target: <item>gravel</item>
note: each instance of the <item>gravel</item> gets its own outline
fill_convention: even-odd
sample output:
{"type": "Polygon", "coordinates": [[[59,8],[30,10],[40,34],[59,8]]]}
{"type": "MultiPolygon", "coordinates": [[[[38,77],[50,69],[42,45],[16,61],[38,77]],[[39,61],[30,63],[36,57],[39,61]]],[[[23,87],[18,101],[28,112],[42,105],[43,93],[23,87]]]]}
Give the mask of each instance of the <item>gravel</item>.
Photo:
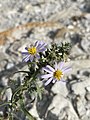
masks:
{"type": "MultiPolygon", "coordinates": [[[[73,69],[71,73],[66,78],[68,82],[68,85],[55,84],[52,88],[50,94],[45,93],[43,97],[43,101],[37,101],[29,111],[39,120],[90,120],[90,0],[47,0],[49,1],[41,0],[4,0],[0,0],[0,89],[10,85],[9,81],[11,77],[15,79],[19,76],[13,76],[13,72],[20,70],[24,70],[28,68],[22,62],[22,57],[20,53],[28,44],[33,43],[37,40],[44,40],[47,44],[51,44],[51,42],[55,42],[59,45],[62,41],[66,43],[67,41],[71,42],[72,46],[70,57],[70,63],[73,69]],[[34,21],[34,25],[30,24],[34,21]],[[44,25],[40,24],[44,22],[44,25]],[[21,26],[19,28],[16,26],[21,26]],[[37,24],[38,21],[38,26],[37,24]]],[[[7,98],[8,102],[11,98],[12,93],[11,89],[8,89],[5,94],[4,99],[7,98]]],[[[26,120],[25,116],[22,114],[17,112],[17,116],[21,119],[26,120]]],[[[17,79],[21,79],[25,76],[18,74],[21,76],[17,79]]],[[[0,109],[0,115],[2,115],[2,109],[0,109]]]]}

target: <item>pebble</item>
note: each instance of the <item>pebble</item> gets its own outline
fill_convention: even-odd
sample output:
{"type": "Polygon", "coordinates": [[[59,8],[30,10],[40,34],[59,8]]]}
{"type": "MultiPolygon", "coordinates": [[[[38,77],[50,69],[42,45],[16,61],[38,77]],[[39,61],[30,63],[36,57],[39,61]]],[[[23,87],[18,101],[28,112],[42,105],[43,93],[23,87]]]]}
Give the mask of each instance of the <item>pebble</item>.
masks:
{"type": "Polygon", "coordinates": [[[90,101],[90,93],[86,93],[86,95],[85,96],[88,101],[90,101]]]}
{"type": "Polygon", "coordinates": [[[10,62],[6,65],[6,69],[9,69],[15,66],[14,65],[12,62],[10,62]]]}
{"type": "Polygon", "coordinates": [[[90,86],[87,86],[86,89],[89,93],[90,91],[90,86]]]}

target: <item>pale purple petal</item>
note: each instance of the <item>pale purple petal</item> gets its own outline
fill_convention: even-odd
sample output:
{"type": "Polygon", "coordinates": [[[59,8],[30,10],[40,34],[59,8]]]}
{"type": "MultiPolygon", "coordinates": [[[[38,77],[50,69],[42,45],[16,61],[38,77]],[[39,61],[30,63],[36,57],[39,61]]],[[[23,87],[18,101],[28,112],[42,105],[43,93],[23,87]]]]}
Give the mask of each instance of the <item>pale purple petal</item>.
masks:
{"type": "Polygon", "coordinates": [[[37,47],[39,43],[39,41],[36,41],[35,43],[35,47],[37,47]]]}
{"type": "Polygon", "coordinates": [[[38,49],[41,50],[45,49],[44,52],[46,50],[46,46],[43,46],[38,49]]]}
{"type": "Polygon", "coordinates": [[[52,80],[52,76],[50,79],[49,78],[45,84],[46,87],[52,80]]]}
{"type": "Polygon", "coordinates": [[[30,53],[26,52],[20,52],[24,55],[28,55],[30,53]]]}
{"type": "Polygon", "coordinates": [[[52,77],[52,74],[45,74],[47,75],[42,75],[41,78],[47,78],[52,77]]]}
{"type": "Polygon", "coordinates": [[[46,50],[46,48],[42,48],[44,49],[38,49],[38,52],[42,52],[46,50]]]}
{"type": "Polygon", "coordinates": [[[66,79],[65,81],[62,77],[58,82],[66,82],[66,79]]]}
{"type": "Polygon", "coordinates": [[[56,71],[58,68],[58,66],[56,62],[55,63],[55,67],[54,65],[56,71]]]}
{"type": "Polygon", "coordinates": [[[23,61],[28,62],[30,58],[29,54],[28,56],[23,59],[23,61]]]}
{"type": "Polygon", "coordinates": [[[44,68],[43,69],[43,70],[49,73],[53,74],[53,72],[49,69],[46,67],[44,68]]]}
{"type": "Polygon", "coordinates": [[[28,47],[25,47],[26,50],[28,50],[28,47]]]}
{"type": "Polygon", "coordinates": [[[52,66],[47,65],[46,67],[48,68],[53,72],[55,72],[54,68],[50,67],[52,66]]]}
{"type": "Polygon", "coordinates": [[[58,68],[62,70],[64,63],[65,62],[60,62],[58,67],[60,67],[58,68]]]}
{"type": "Polygon", "coordinates": [[[40,55],[38,54],[37,54],[34,56],[38,59],[40,59],[40,55]]]}
{"type": "Polygon", "coordinates": [[[62,69],[63,73],[69,72],[69,71],[73,69],[71,67],[67,67],[62,69]]]}
{"type": "Polygon", "coordinates": [[[34,58],[34,56],[30,56],[30,61],[32,62],[34,58]]]}
{"type": "Polygon", "coordinates": [[[47,45],[41,41],[36,41],[35,46],[36,47],[38,52],[42,52],[46,50],[45,46],[47,45]]]}
{"type": "Polygon", "coordinates": [[[66,85],[66,82],[62,77],[61,80],[58,81],[59,83],[64,85],[65,83],[66,85]]]}
{"type": "Polygon", "coordinates": [[[42,43],[40,47],[40,49],[44,47],[46,47],[47,44],[46,43],[42,43]]]}
{"type": "Polygon", "coordinates": [[[38,43],[36,47],[39,48],[41,47],[42,43],[41,41],[36,42],[38,43]]]}
{"type": "Polygon", "coordinates": [[[39,49],[41,45],[42,44],[37,44],[39,45],[35,47],[38,49],[39,49]]]}
{"type": "Polygon", "coordinates": [[[45,48],[47,44],[43,43],[40,43],[37,47],[37,49],[41,49],[45,48]]]}

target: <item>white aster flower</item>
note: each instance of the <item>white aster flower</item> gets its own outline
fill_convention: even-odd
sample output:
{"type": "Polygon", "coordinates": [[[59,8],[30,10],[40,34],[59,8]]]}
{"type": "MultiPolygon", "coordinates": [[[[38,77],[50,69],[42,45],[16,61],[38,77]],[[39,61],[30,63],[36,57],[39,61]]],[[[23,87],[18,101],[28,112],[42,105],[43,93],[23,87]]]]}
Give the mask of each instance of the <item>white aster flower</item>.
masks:
{"type": "Polygon", "coordinates": [[[64,74],[72,69],[70,68],[72,67],[62,67],[64,66],[64,62],[59,62],[61,63],[56,64],[58,63],[55,63],[54,68],[49,65],[48,65],[44,68],[42,69],[46,72],[48,73],[46,74],[41,76],[41,78],[44,78],[42,79],[47,80],[45,84],[46,87],[49,83],[53,82],[54,84],[56,81],[65,82],[63,79],[64,74]]]}
{"type": "Polygon", "coordinates": [[[30,47],[26,47],[25,50],[26,48],[26,52],[22,52],[22,54],[26,57],[24,57],[23,61],[27,62],[30,61],[32,62],[34,58],[40,59],[38,58],[40,58],[39,54],[40,52],[44,52],[46,49],[46,43],[44,43],[40,41],[36,41],[35,45],[30,47]]]}

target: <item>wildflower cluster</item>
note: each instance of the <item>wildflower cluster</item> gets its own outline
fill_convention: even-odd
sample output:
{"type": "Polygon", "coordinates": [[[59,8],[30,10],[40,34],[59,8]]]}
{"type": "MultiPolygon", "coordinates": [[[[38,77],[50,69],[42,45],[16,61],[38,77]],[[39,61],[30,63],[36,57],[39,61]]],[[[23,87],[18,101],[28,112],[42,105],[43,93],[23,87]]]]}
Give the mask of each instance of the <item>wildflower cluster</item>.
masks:
{"type": "MultiPolygon", "coordinates": [[[[10,118],[12,118],[13,114],[14,112],[14,115],[17,109],[17,111],[21,109],[30,120],[36,120],[28,111],[26,105],[26,94],[28,94],[30,102],[29,104],[32,104],[30,103],[34,102],[36,95],[38,98],[38,95],[41,100],[42,98],[42,93],[47,85],[49,86],[49,84],[55,84],[55,82],[66,82],[63,77],[65,74],[66,73],[71,70],[71,67],[65,67],[65,62],[67,61],[70,50],[70,46],[71,47],[69,43],[63,43],[59,45],[55,44],[51,44],[51,46],[49,46],[45,43],[41,41],[36,41],[34,45],[30,45],[30,46],[25,48],[25,52],[22,51],[23,61],[24,62],[26,62],[28,66],[28,71],[17,71],[20,72],[24,72],[25,74],[25,76],[21,83],[16,86],[17,87],[12,88],[13,94],[10,101],[9,100],[8,107],[8,113],[10,118]]],[[[12,120],[14,119],[10,119],[12,120]]]]}

